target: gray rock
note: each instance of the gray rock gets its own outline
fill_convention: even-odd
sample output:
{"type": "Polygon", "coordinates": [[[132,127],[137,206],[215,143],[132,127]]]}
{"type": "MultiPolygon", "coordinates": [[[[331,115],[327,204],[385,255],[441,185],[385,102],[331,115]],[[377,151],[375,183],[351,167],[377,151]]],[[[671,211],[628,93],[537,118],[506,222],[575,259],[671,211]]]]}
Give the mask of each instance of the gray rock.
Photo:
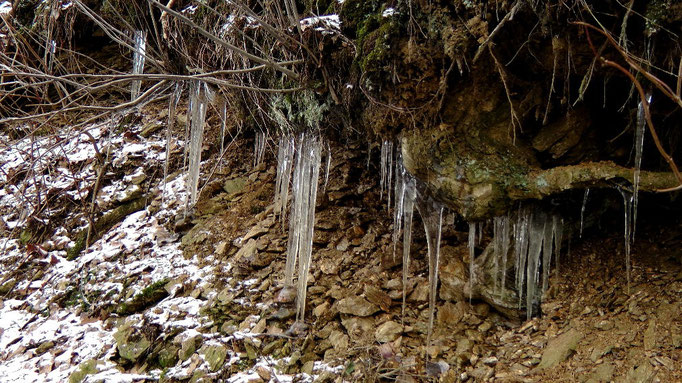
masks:
{"type": "Polygon", "coordinates": [[[575,329],[570,329],[569,331],[549,341],[543,353],[541,361],[537,368],[539,370],[552,367],[562,362],[570,356],[584,336],[584,334],[575,329]]]}
{"type": "Polygon", "coordinates": [[[371,315],[379,311],[379,307],[371,303],[362,297],[356,296],[341,299],[338,303],[338,309],[340,313],[352,315],[362,317],[366,317],[371,315]]]}

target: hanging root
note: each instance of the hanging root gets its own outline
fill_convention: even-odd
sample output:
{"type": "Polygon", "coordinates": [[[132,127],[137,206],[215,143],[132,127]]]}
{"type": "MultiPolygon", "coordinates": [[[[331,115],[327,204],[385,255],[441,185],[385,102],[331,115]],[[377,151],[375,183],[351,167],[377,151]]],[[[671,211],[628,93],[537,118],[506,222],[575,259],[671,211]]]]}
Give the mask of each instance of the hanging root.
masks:
{"type": "Polygon", "coordinates": [[[516,140],[516,130],[517,124],[520,132],[522,132],[521,122],[515,109],[511,96],[510,89],[506,80],[506,76],[505,71],[501,64],[495,55],[491,47],[489,47],[490,54],[494,61],[497,69],[501,78],[510,107],[511,122],[513,142],[517,141],[516,140]]]}
{"type": "Polygon", "coordinates": [[[643,69],[613,38],[608,32],[604,30],[583,22],[573,23],[584,27],[588,42],[596,57],[598,57],[602,64],[617,69],[629,78],[637,90],[639,94],[646,122],[655,144],[659,152],[669,166],[678,181],[676,186],[672,187],[662,188],[656,191],[665,192],[676,190],[682,188],[682,175],[679,170],[672,157],[663,148],[657,133],[654,127],[647,97],[641,84],[632,73],[616,62],[606,59],[599,54],[595,48],[590,37],[589,30],[594,30],[606,37],[609,44],[613,46],[623,57],[630,67],[649,80],[667,97],[677,104],[682,108],[682,100],[679,94],[679,75],[678,78],[678,89],[677,93],[673,93],[669,86],[649,72],[643,69]]]}

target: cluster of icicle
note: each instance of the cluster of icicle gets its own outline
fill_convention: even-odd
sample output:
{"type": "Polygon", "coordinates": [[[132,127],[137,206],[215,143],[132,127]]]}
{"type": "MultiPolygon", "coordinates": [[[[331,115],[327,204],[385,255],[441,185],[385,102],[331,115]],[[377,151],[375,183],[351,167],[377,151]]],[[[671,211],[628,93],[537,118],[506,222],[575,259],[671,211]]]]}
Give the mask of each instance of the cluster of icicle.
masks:
{"type": "MultiPolygon", "coordinates": [[[[554,254],[555,263],[558,267],[563,230],[563,221],[560,216],[548,214],[536,208],[524,207],[518,213],[513,229],[516,289],[519,297],[519,308],[523,307],[523,298],[525,293],[525,304],[528,320],[540,305],[542,295],[548,287],[552,258],[554,254]]],[[[495,251],[499,250],[497,243],[501,244],[501,252],[494,259],[506,261],[507,255],[504,251],[508,249],[508,217],[503,217],[495,227],[494,239],[495,251]]],[[[506,278],[506,268],[503,264],[502,269],[498,269],[496,264],[495,275],[499,275],[499,279],[504,288],[506,278]]]]}
{"type": "MultiPolygon", "coordinates": [[[[536,207],[528,206],[520,208],[514,218],[507,216],[496,217],[491,222],[493,229],[492,247],[494,256],[493,263],[494,288],[497,293],[506,289],[507,272],[511,266],[507,264],[513,254],[515,287],[518,292],[519,309],[526,305],[528,319],[532,315],[540,300],[543,292],[547,289],[552,261],[558,265],[563,229],[563,221],[560,216],[546,213],[536,207]]],[[[392,175],[395,177],[393,218],[394,222],[393,240],[395,253],[401,232],[403,243],[403,316],[405,308],[405,288],[409,275],[410,253],[412,232],[413,212],[415,205],[422,218],[426,235],[429,267],[428,275],[429,291],[429,320],[427,334],[427,343],[431,339],[437,292],[440,249],[444,206],[429,196],[422,184],[407,172],[403,165],[400,153],[394,154],[393,144],[387,141],[382,145],[381,156],[381,182],[382,194],[390,195],[392,175]],[[395,173],[390,172],[388,164],[395,163],[395,173]]],[[[470,229],[468,239],[471,292],[475,279],[475,245],[481,242],[484,223],[472,223],[468,224],[470,229]]]]}
{"type": "MultiPolygon", "coordinates": [[[[132,75],[141,75],[144,71],[147,37],[145,31],[137,30],[134,33],[134,43],[133,62],[132,75]]],[[[139,97],[141,86],[141,79],[134,79],[131,84],[131,100],[134,101],[139,97]]]]}
{"type": "MultiPolygon", "coordinates": [[[[304,132],[297,136],[291,135],[280,136],[279,143],[277,172],[275,190],[275,211],[283,223],[286,216],[286,211],[290,190],[292,195],[290,207],[289,224],[289,233],[286,264],[285,269],[285,286],[293,286],[297,274],[297,321],[304,321],[308,274],[311,263],[316,205],[323,147],[321,138],[313,132],[304,132]],[[294,272],[298,263],[298,273],[294,272]]],[[[328,177],[331,155],[328,149],[326,156],[325,187],[328,177]]]]}
{"type": "Polygon", "coordinates": [[[433,328],[438,282],[438,270],[440,258],[440,247],[444,206],[429,195],[418,181],[403,166],[401,153],[394,154],[394,144],[389,141],[383,141],[381,153],[381,183],[382,193],[385,187],[389,206],[391,201],[391,182],[393,178],[392,164],[395,163],[394,208],[393,214],[394,224],[393,240],[395,250],[402,230],[403,242],[403,262],[402,279],[403,285],[402,308],[402,314],[404,318],[406,303],[406,287],[409,276],[410,254],[414,206],[418,210],[422,218],[426,235],[428,258],[429,314],[427,333],[427,344],[430,344],[433,328]]]}

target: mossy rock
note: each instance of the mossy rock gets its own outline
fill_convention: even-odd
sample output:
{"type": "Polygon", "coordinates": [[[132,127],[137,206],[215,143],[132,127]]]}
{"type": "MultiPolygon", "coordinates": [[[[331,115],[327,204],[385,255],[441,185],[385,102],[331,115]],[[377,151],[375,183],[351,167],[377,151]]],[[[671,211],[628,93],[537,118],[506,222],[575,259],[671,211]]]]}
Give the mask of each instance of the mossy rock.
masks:
{"type": "Polygon", "coordinates": [[[227,348],[220,344],[213,344],[209,345],[205,345],[198,351],[203,357],[208,364],[211,371],[217,371],[223,366],[227,356],[227,348]]]}
{"type": "Polygon", "coordinates": [[[201,345],[203,338],[198,335],[196,336],[190,337],[182,341],[180,348],[178,351],[178,356],[183,362],[187,360],[194,354],[197,348],[201,345]]]}
{"type": "Polygon", "coordinates": [[[163,368],[169,368],[175,366],[177,363],[179,358],[178,354],[180,349],[177,346],[171,345],[162,348],[159,352],[157,358],[158,364],[163,368]]]}
{"type": "Polygon", "coordinates": [[[69,383],[81,383],[88,375],[92,375],[98,372],[97,366],[99,362],[93,359],[91,359],[81,363],[77,368],[69,377],[69,383]]]}
{"type": "Polygon", "coordinates": [[[117,344],[117,349],[121,358],[131,362],[136,362],[148,350],[151,345],[151,341],[137,328],[132,326],[126,321],[113,336],[117,344]]]}
{"type": "Polygon", "coordinates": [[[169,294],[165,287],[169,280],[164,278],[149,285],[131,299],[131,300],[121,303],[115,311],[120,315],[129,315],[135,313],[140,312],[166,298],[169,294]]]}

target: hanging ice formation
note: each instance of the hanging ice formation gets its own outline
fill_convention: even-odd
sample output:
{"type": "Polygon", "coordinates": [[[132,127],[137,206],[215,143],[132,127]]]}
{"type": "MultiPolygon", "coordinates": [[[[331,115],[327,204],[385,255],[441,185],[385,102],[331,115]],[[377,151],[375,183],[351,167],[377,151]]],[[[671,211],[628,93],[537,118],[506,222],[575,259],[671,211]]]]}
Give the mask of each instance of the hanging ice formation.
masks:
{"type": "Polygon", "coordinates": [[[164,164],[164,197],[165,195],[165,186],[167,181],[171,150],[172,132],[175,125],[176,119],[177,106],[180,98],[182,94],[184,85],[182,82],[177,82],[173,93],[170,98],[169,105],[169,112],[166,135],[165,161],[164,164]]]}
{"type": "Polygon", "coordinates": [[[295,268],[298,260],[297,311],[297,321],[304,321],[308,274],[311,262],[315,212],[320,167],[321,163],[321,147],[320,138],[313,134],[307,132],[301,134],[296,143],[293,136],[284,136],[280,138],[280,146],[278,156],[278,171],[276,183],[276,207],[283,217],[288,195],[289,176],[295,152],[295,166],[293,170],[292,197],[287,255],[285,270],[285,285],[293,286],[295,268]]]}
{"type": "MultiPolygon", "coordinates": [[[[141,75],[144,71],[146,48],[146,41],[147,37],[145,31],[137,30],[134,33],[134,47],[133,62],[132,75],[141,75]]],[[[131,88],[131,100],[136,100],[139,96],[141,85],[141,79],[136,79],[132,81],[131,88]]]]}
{"type": "Polygon", "coordinates": [[[187,203],[187,210],[196,203],[198,192],[201,158],[201,150],[203,139],[204,124],[206,112],[207,92],[203,83],[197,80],[193,80],[190,85],[189,122],[191,122],[190,131],[189,154],[189,163],[187,179],[187,188],[189,192],[187,203]]]}
{"type": "Polygon", "coordinates": [[[380,198],[384,198],[383,197],[385,191],[387,195],[388,207],[392,206],[391,205],[391,189],[393,169],[393,159],[394,145],[393,141],[386,140],[382,142],[381,155],[381,167],[380,190],[380,198]]]}
{"type": "Polygon", "coordinates": [[[507,215],[500,217],[495,217],[493,221],[493,247],[495,256],[493,261],[494,267],[493,277],[495,278],[494,288],[496,293],[498,293],[506,288],[507,255],[510,247],[510,219],[507,215]]]}
{"type": "MultiPolygon", "coordinates": [[[[469,288],[470,294],[469,299],[472,300],[473,289],[475,278],[475,269],[474,265],[476,238],[476,223],[469,223],[468,245],[469,257],[469,288]]],[[[479,231],[479,236],[483,237],[482,236],[479,231]]]]}
{"type": "MultiPolygon", "coordinates": [[[[394,246],[394,251],[402,229],[403,237],[403,264],[402,279],[403,285],[402,308],[402,314],[404,318],[406,303],[406,287],[409,274],[411,239],[414,207],[416,203],[424,224],[427,241],[429,268],[428,280],[429,292],[429,319],[427,333],[427,344],[430,344],[433,327],[438,281],[438,271],[442,226],[443,206],[432,198],[423,190],[418,190],[418,181],[407,172],[403,166],[400,153],[398,152],[395,163],[395,183],[394,230],[393,234],[394,246]]],[[[386,155],[392,151],[392,144],[382,146],[382,178],[386,180],[392,178],[390,171],[383,173],[383,167],[392,163],[392,155],[386,155]]],[[[390,186],[385,185],[390,193],[390,186]]]]}
{"type": "Polygon", "coordinates": [[[626,258],[626,276],[628,293],[630,288],[631,272],[631,247],[634,240],[633,235],[634,221],[633,217],[634,213],[634,199],[633,194],[626,190],[620,188],[618,189],[623,197],[624,207],[624,247],[626,258]]]}
{"type": "Polygon", "coordinates": [[[402,303],[402,315],[404,316],[406,305],[406,293],[407,279],[409,275],[410,253],[412,228],[414,205],[417,197],[416,184],[416,180],[407,172],[402,163],[401,155],[399,152],[396,159],[395,180],[395,187],[394,226],[393,239],[394,245],[393,250],[395,255],[398,240],[402,230],[403,238],[403,258],[402,282],[403,286],[402,303]]]}
{"type": "Polygon", "coordinates": [[[220,106],[221,106],[220,117],[221,121],[220,138],[220,157],[222,160],[222,158],[224,154],[224,144],[226,131],[227,117],[227,102],[223,101],[220,106]]]}
{"type": "Polygon", "coordinates": [[[264,132],[256,132],[254,143],[254,155],[253,166],[256,167],[262,163],[264,155],[265,150],[266,136],[264,132]]]}
{"type": "Polygon", "coordinates": [[[436,299],[436,295],[438,280],[438,272],[440,253],[440,247],[442,228],[442,224],[443,206],[431,198],[425,195],[420,195],[417,199],[417,206],[423,221],[427,242],[429,272],[428,276],[429,292],[429,319],[427,331],[427,345],[431,345],[431,339],[433,328],[436,299]]]}
{"type": "MultiPolygon", "coordinates": [[[[636,229],[636,225],[638,205],[638,197],[643,150],[646,123],[644,109],[643,101],[640,101],[638,105],[636,126],[635,131],[634,149],[635,149],[634,167],[635,167],[633,179],[632,225],[631,241],[634,241],[636,229]]],[[[646,101],[649,105],[652,100],[651,94],[649,94],[646,101]]]]}
{"type": "Polygon", "coordinates": [[[275,214],[279,216],[283,225],[286,217],[286,210],[289,193],[289,187],[292,167],[295,151],[295,141],[293,135],[284,135],[279,137],[278,156],[277,171],[275,189],[275,195],[274,208],[275,214]]]}
{"type": "Polygon", "coordinates": [[[579,238],[582,238],[584,225],[584,216],[590,190],[589,188],[586,188],[584,194],[583,200],[580,213],[580,221],[579,238]]]}
{"type": "Polygon", "coordinates": [[[325,191],[326,190],[329,178],[329,174],[331,166],[331,157],[332,159],[331,148],[329,142],[327,142],[326,145],[326,162],[325,171],[324,182],[322,190],[323,195],[325,191]]]}
{"type": "Polygon", "coordinates": [[[499,276],[501,285],[505,288],[507,251],[509,251],[510,233],[513,237],[515,266],[515,287],[518,294],[519,308],[524,306],[524,296],[527,316],[528,320],[536,312],[539,307],[542,294],[548,287],[550,269],[553,254],[555,261],[558,265],[563,228],[563,221],[559,216],[548,214],[537,208],[520,208],[511,234],[509,228],[509,217],[499,217],[495,219],[493,244],[496,257],[494,275],[499,276]],[[496,269],[502,259],[502,269],[496,269]]]}

